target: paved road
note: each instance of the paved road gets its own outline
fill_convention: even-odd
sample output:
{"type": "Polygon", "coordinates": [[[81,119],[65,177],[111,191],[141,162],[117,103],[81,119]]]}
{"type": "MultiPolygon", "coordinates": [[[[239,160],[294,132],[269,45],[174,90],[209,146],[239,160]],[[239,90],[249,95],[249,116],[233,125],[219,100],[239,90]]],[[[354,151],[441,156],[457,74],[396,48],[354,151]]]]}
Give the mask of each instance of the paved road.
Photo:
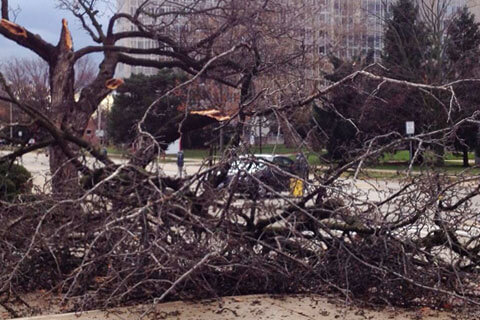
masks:
{"type": "MultiPolygon", "coordinates": [[[[406,310],[390,308],[383,310],[364,309],[348,304],[343,300],[315,295],[293,295],[289,296],[283,295],[251,295],[247,296],[228,297],[194,302],[174,302],[162,303],[155,305],[145,305],[133,307],[112,309],[105,311],[91,311],[80,314],[65,314],[52,315],[59,310],[51,310],[52,314],[38,317],[20,318],[24,320],[89,320],[93,319],[106,320],[140,319],[141,315],[146,314],[142,319],[148,320],[152,319],[213,320],[271,320],[275,319],[290,320],[307,320],[311,319],[328,320],[342,319],[347,320],[382,319],[406,320],[411,319],[424,319],[428,320],[435,319],[445,320],[454,318],[459,319],[471,319],[476,318],[465,311],[464,315],[461,311],[454,314],[424,308],[417,310],[406,310]]],[[[2,310],[0,305],[0,318],[2,315],[2,310]]],[[[54,303],[52,307],[57,307],[54,303]]]]}
{"type": "MultiPolygon", "coordinates": [[[[378,201],[399,190],[401,186],[397,180],[359,180],[345,179],[342,190],[348,193],[357,190],[363,191],[365,199],[367,196],[369,200],[378,201]]],[[[20,161],[31,172],[34,177],[34,185],[41,188],[43,187],[50,177],[49,168],[49,159],[45,153],[31,153],[22,157],[20,161]]],[[[175,162],[159,163],[160,168],[168,175],[178,175],[178,169],[175,162]]],[[[199,170],[201,163],[197,160],[186,160],[184,169],[187,174],[193,174],[199,170]]],[[[473,199],[473,205],[480,208],[480,195],[473,199]]],[[[101,163],[95,163],[92,158],[89,158],[89,165],[92,167],[101,166],[101,163]]],[[[125,163],[124,159],[116,157],[112,160],[118,164],[125,163]]],[[[6,154],[6,151],[0,151],[0,154],[6,154]]]]}
{"type": "MultiPolygon", "coordinates": [[[[43,188],[46,182],[48,182],[50,178],[49,163],[49,157],[44,153],[30,153],[23,156],[23,157],[17,161],[27,168],[32,174],[34,178],[34,185],[38,187],[43,188]]],[[[161,163],[160,168],[168,175],[178,175],[178,168],[175,162],[161,163]]],[[[200,167],[200,161],[185,161],[184,171],[188,174],[194,174],[200,167]]],[[[92,158],[88,158],[89,165],[92,167],[98,167],[102,164],[95,162],[92,158]]],[[[127,162],[124,159],[116,157],[111,159],[116,163],[120,164],[127,162]]],[[[0,151],[1,156],[9,153],[6,151],[0,151]]]]}

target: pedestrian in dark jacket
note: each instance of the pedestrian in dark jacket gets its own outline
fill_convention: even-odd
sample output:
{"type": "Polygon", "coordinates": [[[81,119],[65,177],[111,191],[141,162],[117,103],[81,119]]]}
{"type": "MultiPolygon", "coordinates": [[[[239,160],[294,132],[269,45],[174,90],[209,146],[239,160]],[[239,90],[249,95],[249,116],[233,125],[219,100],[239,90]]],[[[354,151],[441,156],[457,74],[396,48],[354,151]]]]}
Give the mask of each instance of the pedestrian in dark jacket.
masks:
{"type": "Polygon", "coordinates": [[[302,152],[299,152],[296,156],[295,162],[294,165],[295,169],[295,173],[301,178],[305,180],[306,179],[308,179],[308,173],[309,169],[308,162],[306,158],[302,152]]]}

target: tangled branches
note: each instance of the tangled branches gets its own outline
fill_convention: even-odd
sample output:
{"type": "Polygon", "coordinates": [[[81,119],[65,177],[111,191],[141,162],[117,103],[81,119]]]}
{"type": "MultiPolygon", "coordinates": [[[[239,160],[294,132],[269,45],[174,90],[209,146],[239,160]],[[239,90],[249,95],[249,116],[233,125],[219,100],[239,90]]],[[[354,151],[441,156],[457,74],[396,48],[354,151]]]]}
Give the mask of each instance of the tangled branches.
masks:
{"type": "MultiPolygon", "coordinates": [[[[259,180],[255,174],[243,173],[268,191],[268,197],[253,196],[239,189],[240,178],[231,181],[228,188],[220,188],[212,182],[222,168],[232,163],[229,159],[183,180],[137,172],[133,167],[121,166],[80,198],[60,202],[47,195],[35,194],[28,201],[2,205],[0,236],[1,258],[0,289],[3,304],[14,296],[41,289],[59,293],[67,300],[72,299],[80,309],[153,300],[190,299],[256,293],[319,292],[337,291],[349,297],[370,302],[407,306],[418,304],[440,306],[462,298],[471,303],[478,304],[478,273],[480,233],[476,225],[478,214],[472,204],[478,192],[475,176],[458,176],[453,180],[440,174],[426,174],[388,183],[372,180],[331,179],[322,168],[310,177],[303,196],[296,198],[259,180]]],[[[272,170],[280,170],[275,164],[268,163],[272,170]]],[[[294,178],[296,173],[285,173],[294,178]]]]}

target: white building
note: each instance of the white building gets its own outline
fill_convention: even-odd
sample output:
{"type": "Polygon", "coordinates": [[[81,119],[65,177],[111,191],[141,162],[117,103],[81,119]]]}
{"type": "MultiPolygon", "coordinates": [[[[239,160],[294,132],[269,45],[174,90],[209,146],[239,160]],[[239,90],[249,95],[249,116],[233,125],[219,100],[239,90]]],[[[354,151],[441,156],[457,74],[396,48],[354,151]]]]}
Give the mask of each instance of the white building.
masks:
{"type": "MultiPolygon", "coordinates": [[[[184,15],[176,13],[187,12],[190,10],[197,9],[208,4],[212,0],[151,0],[147,2],[139,16],[139,19],[146,28],[152,28],[158,34],[172,35],[177,38],[179,34],[186,34],[188,30],[187,18],[184,15]]],[[[138,38],[130,37],[119,41],[118,45],[129,47],[143,49],[152,49],[157,48],[163,50],[171,50],[166,44],[155,39],[138,38]]],[[[154,68],[138,66],[133,67],[128,65],[119,64],[116,71],[116,76],[122,78],[127,78],[132,74],[137,74],[142,73],[148,75],[156,74],[158,70],[154,68]]],[[[117,12],[127,13],[134,15],[137,9],[146,0],[117,0],[117,12]]],[[[117,32],[124,31],[135,31],[138,27],[126,19],[120,19],[117,23],[117,32]]],[[[143,57],[149,59],[157,59],[158,55],[133,55],[139,57],[143,57]]]]}
{"type": "MultiPolygon", "coordinates": [[[[375,61],[379,61],[383,47],[383,37],[385,16],[389,5],[397,0],[289,0],[303,3],[307,8],[304,18],[305,42],[310,49],[311,60],[314,66],[307,76],[315,78],[321,74],[322,64],[314,61],[320,61],[327,53],[333,53],[343,59],[351,59],[372,52],[375,61]]],[[[191,10],[193,5],[197,7],[206,5],[213,0],[150,0],[140,18],[144,24],[176,37],[182,32],[189,31],[185,16],[174,13],[191,10]]],[[[466,5],[480,18],[480,0],[416,0],[426,3],[446,5],[447,9],[446,17],[450,17],[460,8],[466,5]]],[[[120,45],[137,48],[159,48],[169,50],[168,46],[154,39],[134,38],[121,39],[120,45]]],[[[134,73],[154,74],[158,71],[152,68],[144,67],[136,67],[120,64],[117,70],[117,76],[125,78],[134,73]]],[[[117,0],[118,11],[133,14],[145,0],[117,0]]],[[[120,19],[117,26],[117,31],[133,31],[137,28],[126,19],[120,19]]],[[[146,58],[155,58],[153,55],[146,58]]]]}

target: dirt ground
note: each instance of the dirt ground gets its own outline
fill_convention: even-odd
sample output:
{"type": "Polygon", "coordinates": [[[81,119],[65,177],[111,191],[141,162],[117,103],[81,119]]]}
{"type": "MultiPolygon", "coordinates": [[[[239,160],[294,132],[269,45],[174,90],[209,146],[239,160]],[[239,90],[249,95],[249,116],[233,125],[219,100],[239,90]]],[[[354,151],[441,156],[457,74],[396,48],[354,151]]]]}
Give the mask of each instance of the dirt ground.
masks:
{"type": "MultiPolygon", "coordinates": [[[[185,320],[265,320],[269,319],[290,320],[333,320],[396,319],[400,320],[407,319],[438,319],[442,320],[465,319],[480,319],[480,314],[466,311],[445,312],[424,308],[409,311],[393,308],[386,308],[377,310],[361,308],[349,305],[337,299],[331,299],[314,295],[277,296],[255,295],[246,296],[228,297],[217,300],[209,300],[197,302],[172,302],[157,304],[156,306],[148,305],[104,311],[91,311],[80,314],[71,313],[67,314],[47,315],[20,319],[53,320],[88,320],[93,319],[100,320],[107,319],[112,320],[135,319],[155,320],[159,319],[170,320],[178,319],[185,320]]],[[[0,306],[0,319],[9,319],[8,314],[0,306]]],[[[55,310],[56,306],[51,306],[51,310],[55,310]]],[[[41,298],[36,303],[42,303],[41,298]]],[[[57,312],[62,312],[57,307],[57,312]]]]}

